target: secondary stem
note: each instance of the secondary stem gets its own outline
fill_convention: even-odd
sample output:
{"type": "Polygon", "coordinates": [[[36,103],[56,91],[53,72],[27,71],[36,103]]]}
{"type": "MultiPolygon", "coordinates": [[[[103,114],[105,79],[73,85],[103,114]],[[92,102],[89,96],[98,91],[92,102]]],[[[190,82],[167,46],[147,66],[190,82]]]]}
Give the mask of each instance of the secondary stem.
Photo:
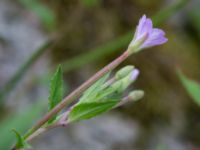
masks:
{"type": "Polygon", "coordinates": [[[46,132],[50,130],[51,129],[53,129],[57,127],[61,127],[62,125],[56,123],[56,124],[49,125],[48,127],[40,128],[32,134],[27,138],[27,142],[30,141],[41,134],[46,132]]]}
{"type": "Polygon", "coordinates": [[[122,62],[127,58],[128,58],[130,54],[128,53],[130,52],[126,51],[125,52],[109,64],[95,74],[89,79],[80,86],[70,94],[61,101],[58,105],[45,115],[42,119],[38,121],[38,123],[31,128],[24,137],[25,139],[27,138],[37,130],[43,125],[52,117],[60,111],[69,104],[75,100],[79,97],[81,96],[81,94],[95,82],[107,73],[111,71],[115,68],[122,62]]]}

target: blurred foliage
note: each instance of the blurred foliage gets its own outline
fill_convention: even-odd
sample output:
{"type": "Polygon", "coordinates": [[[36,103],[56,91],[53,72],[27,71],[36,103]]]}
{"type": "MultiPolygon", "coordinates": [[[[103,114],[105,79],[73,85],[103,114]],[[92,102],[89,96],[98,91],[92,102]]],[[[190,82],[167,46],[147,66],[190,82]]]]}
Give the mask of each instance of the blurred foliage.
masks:
{"type": "Polygon", "coordinates": [[[43,45],[37,49],[36,50],[27,60],[14,74],[7,82],[4,86],[2,90],[1,88],[0,95],[0,106],[1,106],[6,98],[6,97],[16,86],[19,81],[23,78],[26,73],[31,67],[39,58],[52,44],[52,40],[48,40],[48,41],[43,44],[45,45],[43,45]]]}
{"type": "Polygon", "coordinates": [[[97,5],[102,1],[100,0],[80,0],[82,4],[86,6],[87,7],[92,7],[97,5]]]}
{"type": "Polygon", "coordinates": [[[20,112],[15,112],[15,114],[10,115],[5,118],[5,119],[1,121],[0,128],[0,133],[1,131],[0,138],[0,149],[3,150],[7,150],[12,147],[11,146],[15,140],[15,138],[11,130],[14,129],[15,129],[21,133],[23,133],[35,122],[45,109],[44,108],[44,103],[42,102],[37,102],[39,103],[29,106],[20,112]]]}
{"type": "Polygon", "coordinates": [[[84,65],[88,64],[92,62],[97,61],[102,59],[108,55],[118,50],[120,50],[120,48],[126,46],[132,37],[133,32],[130,32],[122,36],[117,38],[114,40],[104,44],[101,46],[95,48],[86,53],[80,54],[79,55],[74,57],[75,58],[68,59],[64,62],[63,63],[63,69],[65,72],[65,73],[70,71],[75,70],[84,65]]]}
{"type": "Polygon", "coordinates": [[[181,0],[177,1],[175,4],[171,4],[171,6],[166,7],[163,9],[158,13],[154,16],[153,21],[155,25],[159,25],[160,24],[166,20],[166,18],[168,18],[173,15],[179,10],[185,6],[189,1],[190,0],[181,0]]]}
{"type": "Polygon", "coordinates": [[[55,16],[53,11],[46,6],[47,5],[42,4],[40,0],[19,0],[21,3],[22,4],[29,10],[34,12],[40,19],[46,29],[50,30],[54,29],[55,25],[56,21],[55,23],[55,16]]]}
{"type": "Polygon", "coordinates": [[[190,18],[191,24],[195,30],[193,31],[197,34],[198,38],[198,42],[200,38],[200,21],[199,17],[200,19],[199,7],[195,7],[189,11],[188,14],[190,18]]]}
{"type": "Polygon", "coordinates": [[[155,149],[158,150],[167,150],[165,145],[163,144],[158,144],[157,148],[155,149]]]}
{"type": "Polygon", "coordinates": [[[179,71],[178,70],[178,75],[180,79],[180,80],[187,91],[188,93],[194,101],[196,104],[200,106],[200,84],[199,84],[196,82],[188,78],[182,73],[179,71]]]}

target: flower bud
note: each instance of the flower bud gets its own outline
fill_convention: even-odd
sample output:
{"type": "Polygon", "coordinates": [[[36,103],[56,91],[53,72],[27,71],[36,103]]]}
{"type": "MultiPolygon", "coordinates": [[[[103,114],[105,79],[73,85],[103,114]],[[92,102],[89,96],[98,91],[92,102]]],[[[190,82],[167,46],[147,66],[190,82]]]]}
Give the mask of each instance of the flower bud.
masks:
{"type": "Polygon", "coordinates": [[[132,99],[133,101],[137,101],[141,99],[144,95],[144,91],[140,90],[135,90],[131,92],[130,91],[129,98],[132,99]]]}
{"type": "Polygon", "coordinates": [[[133,81],[135,81],[137,78],[140,72],[138,69],[134,69],[131,73],[131,78],[129,78],[133,81]]]}
{"type": "Polygon", "coordinates": [[[127,66],[126,66],[121,69],[117,72],[115,76],[116,80],[119,80],[125,77],[133,71],[134,67],[135,66],[129,65],[127,66]]]}
{"type": "Polygon", "coordinates": [[[111,85],[112,88],[114,88],[119,92],[123,92],[129,85],[135,81],[139,74],[139,70],[137,69],[135,69],[123,78],[119,80],[118,80],[111,85]]]}

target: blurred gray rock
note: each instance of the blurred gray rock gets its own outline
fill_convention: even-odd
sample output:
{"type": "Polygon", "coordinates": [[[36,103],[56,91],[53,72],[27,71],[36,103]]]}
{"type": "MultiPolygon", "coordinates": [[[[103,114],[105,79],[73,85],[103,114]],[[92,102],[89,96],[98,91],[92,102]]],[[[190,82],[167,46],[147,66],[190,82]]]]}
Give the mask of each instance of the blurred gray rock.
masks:
{"type": "MultiPolygon", "coordinates": [[[[19,68],[35,51],[39,46],[43,44],[47,36],[42,32],[40,24],[38,19],[24,8],[16,2],[8,0],[0,0],[0,90],[5,84],[19,68]]],[[[47,60],[43,59],[31,68],[28,73],[18,85],[11,93],[6,99],[6,105],[15,109],[19,107],[25,107],[31,101],[40,97],[41,99],[41,93],[44,97],[44,90],[39,86],[35,87],[35,81],[41,73],[47,71],[47,60]],[[33,95],[32,100],[30,98],[30,92],[33,95]]]]}
{"type": "Polygon", "coordinates": [[[132,148],[140,130],[138,126],[135,122],[123,118],[122,116],[110,113],[112,114],[103,115],[96,118],[78,123],[75,123],[65,128],[59,129],[55,129],[46,134],[39,137],[33,141],[34,149],[39,150],[62,150],[66,149],[73,150],[132,150],[132,148]]]}

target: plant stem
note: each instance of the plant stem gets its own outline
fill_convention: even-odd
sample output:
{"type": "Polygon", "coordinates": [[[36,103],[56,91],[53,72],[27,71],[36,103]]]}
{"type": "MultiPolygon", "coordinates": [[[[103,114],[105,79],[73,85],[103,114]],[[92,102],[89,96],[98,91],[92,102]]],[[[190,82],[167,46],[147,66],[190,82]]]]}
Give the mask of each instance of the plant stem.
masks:
{"type": "Polygon", "coordinates": [[[42,134],[43,133],[44,133],[50,130],[51,129],[53,129],[57,127],[62,127],[62,125],[57,123],[50,125],[46,127],[40,128],[32,134],[27,138],[27,142],[30,141],[36,137],[42,134]]]}
{"type": "Polygon", "coordinates": [[[117,108],[131,101],[134,101],[128,96],[125,97],[115,106],[112,108],[117,108]]]}
{"type": "Polygon", "coordinates": [[[81,96],[81,94],[95,82],[107,73],[111,71],[115,68],[126,59],[128,58],[130,54],[127,52],[129,51],[125,51],[125,52],[109,64],[95,74],[89,79],[85,82],[79,87],[66,97],[56,106],[49,112],[40,120],[39,119],[38,123],[31,128],[24,137],[25,139],[27,138],[33,133],[37,130],[43,125],[51,118],[65,107],[75,100],[79,97],[81,96]]]}

